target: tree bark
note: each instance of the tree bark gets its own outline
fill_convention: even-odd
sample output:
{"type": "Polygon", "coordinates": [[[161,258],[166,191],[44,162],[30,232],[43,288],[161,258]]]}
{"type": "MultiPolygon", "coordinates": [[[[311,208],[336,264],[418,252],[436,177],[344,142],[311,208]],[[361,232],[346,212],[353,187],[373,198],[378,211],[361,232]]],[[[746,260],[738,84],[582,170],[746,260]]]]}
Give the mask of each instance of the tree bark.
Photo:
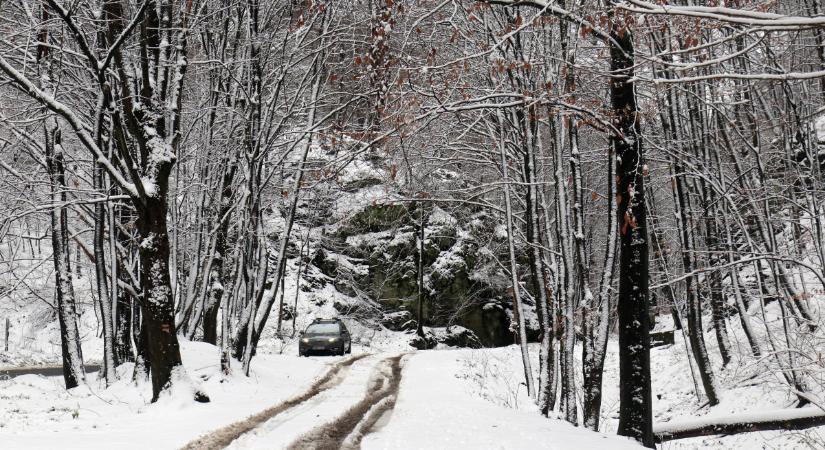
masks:
{"type": "Polygon", "coordinates": [[[644,180],[644,157],[634,84],[631,79],[634,75],[634,44],[630,30],[615,23],[610,43],[612,82],[610,86],[612,106],[618,131],[622,134],[612,136],[613,146],[617,156],[617,170],[619,203],[617,216],[620,226],[620,249],[618,309],[620,376],[620,404],[618,434],[631,437],[648,447],[654,447],[652,428],[652,405],[650,367],[649,308],[648,301],[649,269],[644,180]]]}
{"type": "Polygon", "coordinates": [[[520,287],[518,277],[518,269],[516,261],[511,204],[509,186],[508,164],[506,152],[504,130],[505,122],[501,110],[496,110],[500,135],[499,150],[501,159],[503,179],[504,180],[505,218],[510,264],[510,274],[513,299],[514,317],[517,322],[516,334],[521,351],[526,386],[529,397],[535,398],[535,390],[533,376],[527,343],[524,313],[520,292],[520,287]]]}
{"type": "MultiPolygon", "coordinates": [[[[112,300],[107,281],[108,274],[105,257],[105,243],[106,205],[101,202],[95,203],[93,249],[95,259],[97,298],[100,307],[104,349],[102,373],[106,381],[107,386],[111,384],[117,379],[114,352],[114,335],[112,311],[112,300]]],[[[95,190],[103,193],[103,171],[98,163],[93,163],[93,182],[95,190]]],[[[117,255],[111,255],[112,259],[117,255]]]]}
{"type": "Polygon", "coordinates": [[[583,346],[583,364],[583,420],[585,427],[595,431],[599,430],[602,395],[602,384],[606,351],[610,326],[610,316],[612,303],[610,292],[613,284],[616,255],[617,227],[617,202],[615,196],[615,180],[616,158],[615,152],[611,150],[608,158],[607,191],[606,200],[608,207],[608,219],[606,234],[607,240],[602,267],[602,275],[598,295],[593,306],[597,313],[596,317],[591,313],[589,317],[591,324],[587,327],[590,334],[583,346]]]}
{"type": "MultiPolygon", "coordinates": [[[[692,352],[695,359],[705,393],[711,406],[716,405],[719,401],[714,376],[708,355],[704,339],[704,330],[702,324],[702,315],[698,293],[694,286],[694,276],[685,279],[686,293],[688,332],[692,352]]],[[[679,219],[678,224],[681,240],[683,267],[686,274],[694,271],[693,249],[693,241],[690,231],[691,224],[689,217],[690,202],[683,184],[684,169],[678,159],[674,160],[674,187],[679,219]]]]}
{"type": "Polygon", "coordinates": [[[543,261],[541,257],[541,244],[538,214],[538,197],[537,193],[538,177],[536,154],[534,146],[540,146],[540,140],[537,136],[536,123],[527,117],[535,117],[537,111],[531,111],[529,115],[522,114],[522,124],[524,136],[524,177],[527,184],[526,197],[526,236],[530,249],[528,256],[533,291],[536,296],[536,309],[541,329],[539,381],[537,392],[537,401],[541,413],[546,416],[552,407],[550,394],[553,377],[554,365],[552,347],[552,332],[550,305],[543,261]]]}
{"type": "Polygon", "coordinates": [[[55,205],[51,212],[53,258],[55,270],[55,289],[57,301],[57,313],[59,321],[64,382],[67,389],[73,388],[86,381],[79,335],[70,261],[67,210],[63,205],[66,201],[66,188],[64,162],[60,133],[56,119],[51,117],[47,119],[45,135],[45,152],[47,169],[49,176],[52,201],[55,205]]]}
{"type": "Polygon", "coordinates": [[[215,240],[215,246],[209,282],[208,293],[209,297],[203,312],[203,340],[208,343],[217,344],[218,313],[224,293],[227,281],[225,265],[228,251],[227,237],[229,225],[229,214],[232,208],[231,200],[233,193],[232,183],[237,169],[237,161],[233,158],[223,176],[220,202],[217,217],[218,223],[215,240]]]}
{"type": "Polygon", "coordinates": [[[169,267],[170,245],[167,227],[167,201],[166,186],[157,186],[157,195],[146,199],[146,204],[139,209],[138,228],[141,243],[139,247],[143,299],[141,307],[143,321],[145,326],[148,355],[153,391],[152,402],[156,401],[161,391],[171,383],[174,371],[182,364],[179,345],[175,328],[175,319],[169,267]]]}

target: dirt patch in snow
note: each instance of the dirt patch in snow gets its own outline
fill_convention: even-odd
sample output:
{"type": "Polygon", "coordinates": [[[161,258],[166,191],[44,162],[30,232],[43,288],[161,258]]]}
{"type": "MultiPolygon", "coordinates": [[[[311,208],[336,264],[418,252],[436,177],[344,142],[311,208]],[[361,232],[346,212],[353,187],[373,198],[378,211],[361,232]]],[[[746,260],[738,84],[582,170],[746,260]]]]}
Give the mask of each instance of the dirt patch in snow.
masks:
{"type": "Polygon", "coordinates": [[[338,376],[341,372],[359,360],[369,356],[369,354],[363,354],[350,357],[335,364],[331,367],[303,393],[240,421],[226,426],[192,441],[182,448],[182,450],[216,450],[225,448],[233,441],[242,435],[279,414],[302,403],[324,391],[334,387],[342,381],[342,377],[338,376]]]}
{"type": "Polygon", "coordinates": [[[292,450],[320,450],[359,449],[362,438],[376,428],[376,423],[383,417],[391,411],[395,404],[401,380],[401,360],[406,354],[402,354],[384,359],[377,367],[369,382],[368,393],[362,400],[335,420],[308,433],[296,440],[288,449],[292,450]]]}

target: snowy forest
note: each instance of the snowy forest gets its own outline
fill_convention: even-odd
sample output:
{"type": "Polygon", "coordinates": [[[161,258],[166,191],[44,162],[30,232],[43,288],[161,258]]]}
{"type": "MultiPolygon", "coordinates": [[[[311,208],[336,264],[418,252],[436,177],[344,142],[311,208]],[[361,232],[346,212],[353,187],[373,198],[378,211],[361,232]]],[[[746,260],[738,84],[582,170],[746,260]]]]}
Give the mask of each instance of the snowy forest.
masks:
{"type": "Polygon", "coordinates": [[[359,448],[738,449],[825,448],[825,0],[0,0],[0,448],[354,449],[359,448]],[[316,319],[337,319],[343,338],[338,357],[303,357],[316,319]]]}

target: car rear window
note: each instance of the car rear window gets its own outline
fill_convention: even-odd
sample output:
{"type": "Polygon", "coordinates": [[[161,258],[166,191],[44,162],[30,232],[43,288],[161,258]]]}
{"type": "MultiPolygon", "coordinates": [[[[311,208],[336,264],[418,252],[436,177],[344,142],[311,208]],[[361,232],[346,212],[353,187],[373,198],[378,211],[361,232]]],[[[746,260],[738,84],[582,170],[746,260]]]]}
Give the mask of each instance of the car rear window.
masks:
{"type": "Polygon", "coordinates": [[[340,330],[339,324],[335,323],[321,323],[319,324],[314,324],[309,326],[306,331],[306,334],[339,334],[340,330]]]}

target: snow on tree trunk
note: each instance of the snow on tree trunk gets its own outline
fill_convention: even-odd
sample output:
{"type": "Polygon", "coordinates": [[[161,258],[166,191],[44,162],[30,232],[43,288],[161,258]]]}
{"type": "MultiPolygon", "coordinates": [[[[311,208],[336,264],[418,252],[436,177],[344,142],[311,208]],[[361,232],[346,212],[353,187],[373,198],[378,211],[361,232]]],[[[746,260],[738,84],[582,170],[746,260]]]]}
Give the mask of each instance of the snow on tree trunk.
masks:
{"type": "Polygon", "coordinates": [[[588,326],[589,335],[584,347],[588,349],[583,356],[583,420],[585,427],[595,431],[599,430],[602,395],[602,384],[604,365],[610,326],[610,316],[612,308],[611,293],[615,271],[616,250],[618,234],[617,223],[617,201],[615,197],[615,185],[616,155],[614,150],[610,149],[608,158],[607,187],[606,201],[608,206],[607,218],[605,255],[602,264],[602,275],[599,287],[598,297],[593,306],[597,313],[590,312],[589,319],[592,325],[588,326]]]}
{"type": "MultiPolygon", "coordinates": [[[[694,286],[695,277],[691,276],[685,279],[687,311],[687,331],[693,356],[696,363],[705,394],[710,405],[719,404],[718,391],[704,340],[704,330],[702,324],[702,314],[698,291],[694,286]]],[[[694,269],[694,253],[693,237],[691,233],[690,202],[684,184],[684,169],[679,160],[675,159],[673,167],[675,172],[673,186],[678,213],[677,225],[680,232],[682,261],[685,273],[691,273],[694,269]]]]}
{"type": "Polygon", "coordinates": [[[551,149],[554,166],[554,180],[556,199],[556,226],[559,239],[560,260],[559,275],[560,284],[559,307],[560,317],[558,334],[560,334],[559,343],[560,408],[568,421],[577,425],[577,409],[574,356],[576,337],[575,328],[576,292],[573,241],[570,228],[570,212],[568,208],[569,199],[566,187],[567,181],[564,175],[564,139],[561,144],[552,143],[551,149]]]}
{"type": "Polygon", "coordinates": [[[138,219],[138,231],[140,236],[139,247],[143,300],[141,305],[142,319],[145,325],[148,355],[153,392],[153,401],[157,400],[161,391],[170,385],[173,371],[182,364],[179,345],[175,328],[174,308],[169,267],[170,246],[166,213],[167,209],[165,187],[158,185],[155,197],[149,198],[141,209],[138,219]]]}
{"type": "Polygon", "coordinates": [[[536,122],[526,118],[535,117],[536,111],[532,110],[527,114],[523,114],[524,142],[524,171],[527,187],[525,201],[527,205],[526,214],[526,235],[530,251],[528,255],[533,289],[537,296],[537,314],[541,329],[539,381],[537,392],[537,401],[539,408],[543,415],[548,415],[552,407],[550,391],[554,366],[552,347],[552,332],[550,305],[543,261],[541,255],[541,240],[539,236],[538,199],[536,184],[538,180],[534,145],[540,147],[540,140],[534,132],[536,122]]]}
{"type": "Polygon", "coordinates": [[[616,116],[614,120],[620,135],[613,135],[613,147],[617,157],[617,171],[619,203],[617,213],[619,223],[621,252],[619,271],[618,315],[620,376],[620,404],[618,434],[632,437],[649,447],[653,447],[649,325],[648,289],[649,282],[648,249],[644,179],[645,162],[641,140],[640,116],[637,109],[635,87],[631,79],[634,75],[634,51],[633,36],[630,29],[616,23],[609,43],[613,76],[610,86],[612,106],[616,116]]]}
{"type": "Polygon", "coordinates": [[[52,233],[53,258],[55,270],[55,285],[60,333],[64,380],[67,390],[86,382],[85,378],[78,326],[70,260],[68,228],[68,217],[66,207],[62,206],[66,201],[66,187],[64,160],[60,132],[56,119],[50,116],[46,121],[45,140],[45,152],[47,169],[49,176],[52,201],[55,206],[50,213],[52,233]]]}
{"type": "Polygon", "coordinates": [[[513,300],[514,316],[516,320],[516,331],[519,345],[521,350],[522,360],[528,394],[531,398],[535,398],[535,387],[527,343],[526,330],[523,307],[520,294],[520,287],[518,277],[518,269],[516,261],[515,248],[512,219],[512,214],[509,183],[508,166],[505,144],[505,137],[503,129],[505,122],[500,109],[496,110],[498,122],[502,128],[499,145],[504,184],[503,189],[505,204],[505,217],[510,265],[510,274],[513,300]]]}
{"type": "Polygon", "coordinates": [[[556,254],[556,244],[550,224],[552,224],[549,205],[543,189],[539,189],[538,194],[544,220],[543,224],[546,249],[543,267],[545,272],[546,286],[548,297],[548,316],[549,326],[547,330],[548,336],[542,340],[542,350],[546,350],[547,378],[547,396],[546,403],[547,411],[554,409],[557,396],[557,382],[556,341],[558,317],[557,311],[558,303],[559,292],[558,288],[560,284],[558,273],[558,266],[556,254]]]}
{"type": "Polygon", "coordinates": [[[237,160],[232,156],[228,168],[226,168],[222,178],[221,195],[217,217],[218,223],[215,239],[215,246],[208,290],[209,297],[203,311],[203,341],[217,345],[218,313],[225,290],[228,279],[225,275],[226,270],[225,266],[229,249],[227,239],[229,224],[229,214],[232,208],[231,200],[233,193],[232,183],[237,169],[237,160]]]}
{"type": "MultiPolygon", "coordinates": [[[[112,297],[107,283],[108,269],[106,265],[105,252],[106,204],[99,202],[95,204],[93,247],[95,259],[97,298],[101,313],[100,321],[102,326],[104,352],[102,369],[107,385],[112,384],[117,378],[114,351],[114,335],[112,311],[112,297]]],[[[103,188],[103,170],[98,163],[93,163],[93,187],[100,192],[103,188]]],[[[110,256],[115,259],[115,254],[110,256]]],[[[116,285],[116,280],[112,283],[116,285]]]]}
{"type": "MultiPolygon", "coordinates": [[[[133,344],[138,341],[133,338],[134,332],[133,327],[137,325],[136,314],[136,300],[128,290],[118,288],[115,292],[115,307],[113,323],[114,333],[114,354],[115,364],[119,365],[126,362],[135,362],[135,352],[133,352],[133,344]]],[[[125,207],[121,206],[111,207],[110,228],[115,249],[120,246],[123,252],[128,252],[118,258],[113,257],[113,262],[116,267],[115,274],[116,281],[112,283],[114,288],[121,283],[128,286],[131,282],[128,272],[130,268],[124,264],[120,264],[118,260],[125,261],[132,256],[127,253],[134,252],[129,237],[120,226],[116,226],[116,223],[125,223],[131,220],[131,214],[127,213],[125,207]]],[[[113,251],[111,255],[117,255],[118,251],[113,251]]]]}

